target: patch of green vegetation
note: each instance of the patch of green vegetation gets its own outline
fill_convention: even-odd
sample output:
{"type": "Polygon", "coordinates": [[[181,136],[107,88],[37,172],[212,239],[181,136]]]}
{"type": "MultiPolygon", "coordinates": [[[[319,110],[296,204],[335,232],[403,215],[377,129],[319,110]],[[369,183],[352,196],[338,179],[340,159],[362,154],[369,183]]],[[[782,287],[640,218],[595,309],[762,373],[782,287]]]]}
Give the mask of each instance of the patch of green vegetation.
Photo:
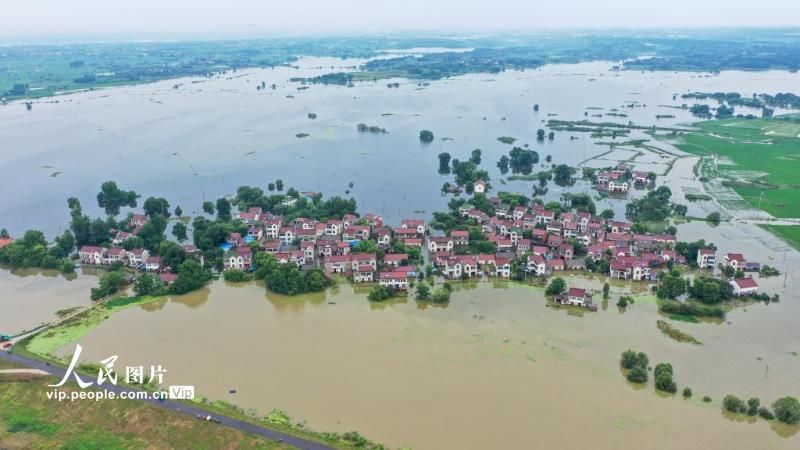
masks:
{"type": "Polygon", "coordinates": [[[50,330],[39,334],[20,344],[23,348],[40,357],[51,358],[54,351],[68,344],[78,340],[99,325],[113,313],[133,306],[146,304],[159,300],[159,297],[119,297],[90,309],[66,321],[50,330]]]}
{"type": "Polygon", "coordinates": [[[500,136],[502,137],[498,137],[497,140],[505,144],[513,144],[517,139],[513,137],[505,136],[500,136]]]}
{"type": "Polygon", "coordinates": [[[701,156],[717,158],[718,175],[728,179],[731,187],[752,207],[762,209],[776,217],[800,217],[800,188],[797,181],[797,175],[800,171],[800,117],[792,115],[758,119],[733,118],[702,122],[694,125],[699,131],[684,134],[677,147],[684,151],[701,156]]]}
{"type": "Polygon", "coordinates": [[[776,235],[796,249],[800,250],[800,225],[761,225],[761,227],[776,235]]]}
{"type": "MultiPolygon", "coordinates": [[[[141,402],[117,399],[100,401],[68,402],[56,402],[48,399],[44,394],[53,379],[48,376],[22,381],[0,383],[0,441],[4,448],[112,449],[147,448],[232,448],[255,449],[287,449],[291,446],[249,435],[227,427],[211,426],[190,416],[141,402]]],[[[67,385],[64,389],[69,390],[78,388],[67,385]]]]}
{"type": "Polygon", "coordinates": [[[735,185],[734,189],[746,202],[754,208],[759,208],[775,217],[781,218],[794,217],[800,217],[800,188],[761,189],[756,187],[742,186],[735,185]]]}
{"type": "Polygon", "coordinates": [[[679,342],[686,342],[691,343],[697,345],[701,345],[701,342],[696,339],[692,336],[688,334],[677,329],[667,322],[662,320],[657,320],[657,327],[666,335],[675,340],[679,342]]]}

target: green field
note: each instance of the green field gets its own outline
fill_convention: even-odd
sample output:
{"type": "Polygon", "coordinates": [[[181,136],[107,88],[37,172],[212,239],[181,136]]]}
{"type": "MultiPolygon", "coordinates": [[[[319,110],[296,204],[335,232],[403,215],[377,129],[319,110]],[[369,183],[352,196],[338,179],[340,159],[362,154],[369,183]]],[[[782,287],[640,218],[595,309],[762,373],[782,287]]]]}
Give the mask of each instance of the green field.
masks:
{"type": "Polygon", "coordinates": [[[695,125],[700,131],[685,135],[677,147],[686,152],[702,156],[716,155],[718,159],[718,168],[721,176],[731,183],[733,188],[752,207],[757,208],[762,191],[761,208],[776,217],[800,217],[800,115],[790,115],[777,118],[747,120],[738,118],[702,122],[695,125]]]}
{"type": "MultiPolygon", "coordinates": [[[[157,449],[180,448],[207,449],[227,448],[262,449],[287,449],[291,446],[247,435],[240,431],[208,423],[186,415],[136,401],[120,400],[60,402],[46,398],[47,385],[55,381],[49,377],[0,374],[0,445],[4,448],[124,449],[141,448],[157,449]]],[[[0,369],[14,366],[3,361],[0,369]]]]}
{"type": "Polygon", "coordinates": [[[796,249],[800,250],[800,225],[796,226],[788,225],[762,225],[763,228],[778,236],[796,249]]]}

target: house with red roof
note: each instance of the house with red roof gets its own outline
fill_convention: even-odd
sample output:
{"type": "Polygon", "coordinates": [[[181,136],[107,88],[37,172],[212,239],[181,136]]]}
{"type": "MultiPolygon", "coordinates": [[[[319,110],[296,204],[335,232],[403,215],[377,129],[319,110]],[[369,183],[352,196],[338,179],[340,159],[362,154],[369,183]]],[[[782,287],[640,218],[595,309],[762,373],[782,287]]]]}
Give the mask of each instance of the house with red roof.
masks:
{"type": "Polygon", "coordinates": [[[711,248],[702,248],[698,250],[697,259],[696,261],[699,268],[702,269],[713,269],[716,265],[716,258],[715,251],[711,248]]]}
{"type": "Polygon", "coordinates": [[[83,245],[79,250],[79,259],[81,263],[86,264],[99,265],[103,263],[103,259],[105,255],[107,250],[103,247],[83,245]]]}
{"type": "Polygon", "coordinates": [[[739,278],[729,281],[733,288],[734,295],[739,296],[755,295],[758,291],[758,286],[754,279],[750,277],[745,278],[739,278]]]}
{"type": "Polygon", "coordinates": [[[392,289],[401,290],[408,290],[408,274],[404,272],[396,271],[394,272],[381,272],[379,275],[379,285],[383,287],[392,289]]]}
{"type": "Polygon", "coordinates": [[[592,298],[590,294],[588,294],[586,290],[581,288],[569,288],[566,294],[556,297],[556,302],[564,304],[579,306],[588,306],[591,304],[592,298]]]}
{"type": "Polygon", "coordinates": [[[741,253],[727,253],[724,257],[723,263],[725,266],[729,266],[736,270],[740,270],[744,268],[746,264],[746,260],[741,253]]]}

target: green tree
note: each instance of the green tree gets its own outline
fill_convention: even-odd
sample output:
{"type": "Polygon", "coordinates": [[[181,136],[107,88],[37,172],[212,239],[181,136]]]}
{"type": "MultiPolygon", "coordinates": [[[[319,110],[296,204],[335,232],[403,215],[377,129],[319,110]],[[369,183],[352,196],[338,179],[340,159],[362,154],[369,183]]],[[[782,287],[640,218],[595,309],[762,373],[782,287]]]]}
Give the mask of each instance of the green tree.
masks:
{"type": "Polygon", "coordinates": [[[756,416],[760,407],[760,400],[757,398],[750,398],[747,402],[747,414],[751,416],[756,416]]]}
{"type": "Polygon", "coordinates": [[[92,288],[90,293],[92,300],[97,300],[117,293],[120,289],[126,285],[126,280],[122,273],[118,271],[111,271],[103,274],[100,278],[98,287],[92,288]]]}
{"type": "Polygon", "coordinates": [[[282,192],[284,187],[284,183],[282,179],[278,179],[275,183],[277,191],[282,192]]]}
{"type": "Polygon", "coordinates": [[[790,396],[786,396],[775,401],[772,405],[772,409],[776,418],[780,421],[789,424],[796,424],[800,423],[800,402],[795,398],[790,396]]]}
{"type": "Polygon", "coordinates": [[[718,225],[721,221],[721,216],[719,212],[712,212],[707,216],[706,221],[714,225],[718,225]]]}
{"type": "Polygon", "coordinates": [[[393,293],[389,290],[382,286],[377,286],[372,289],[368,295],[369,301],[377,302],[381,302],[387,300],[393,296],[393,293]]]}
{"type": "Polygon", "coordinates": [[[452,287],[448,283],[444,283],[446,284],[442,287],[435,289],[431,295],[430,302],[437,304],[442,304],[449,303],[452,287]]]}
{"type": "Polygon", "coordinates": [[[187,229],[186,225],[182,222],[178,222],[174,224],[172,231],[173,236],[180,242],[187,240],[187,229]]]}
{"type": "Polygon", "coordinates": [[[175,216],[177,217],[181,217],[183,212],[182,208],[180,206],[176,206],[174,212],[175,216]]]}
{"type": "Polygon", "coordinates": [[[175,270],[187,259],[187,255],[184,249],[177,243],[165,240],[158,245],[157,254],[161,257],[161,261],[164,267],[168,267],[175,270]]]}
{"type": "Polygon", "coordinates": [[[419,300],[425,301],[430,299],[431,294],[430,287],[425,284],[421,283],[417,286],[416,291],[416,298],[419,300]]]}
{"type": "Polygon", "coordinates": [[[151,217],[149,221],[142,226],[138,235],[144,242],[144,247],[151,251],[151,252],[157,250],[160,244],[166,239],[164,234],[167,224],[167,219],[159,214],[151,217]]]}
{"type": "Polygon", "coordinates": [[[481,163],[481,153],[482,153],[480,149],[474,149],[471,153],[471,155],[469,161],[476,165],[480,165],[481,163]]]}
{"type": "Polygon", "coordinates": [[[206,201],[202,203],[202,208],[205,213],[210,215],[214,215],[215,213],[215,206],[213,202],[209,201],[206,201]]]}
{"type": "Polygon", "coordinates": [[[606,282],[605,282],[602,289],[604,299],[609,297],[610,288],[610,285],[606,282]]]}
{"type": "Polygon", "coordinates": [[[728,411],[734,413],[744,413],[747,411],[747,407],[741,399],[734,395],[726,395],[723,399],[723,408],[728,411]]]}
{"type": "Polygon", "coordinates": [[[421,142],[425,143],[429,143],[433,141],[434,139],[434,135],[431,131],[427,130],[421,130],[419,134],[419,138],[421,142]]]}
{"type": "Polygon", "coordinates": [[[552,279],[550,283],[545,290],[545,294],[551,296],[561,294],[566,291],[566,283],[563,278],[559,277],[555,277],[557,278],[552,279]]]}
{"type": "Polygon", "coordinates": [[[243,282],[251,280],[251,275],[246,272],[242,270],[236,269],[228,269],[223,274],[225,281],[232,282],[243,282]]]}
{"type": "Polygon", "coordinates": [[[216,206],[217,216],[219,220],[226,221],[230,221],[232,218],[231,210],[232,208],[230,203],[227,199],[223,198],[219,198],[216,202],[216,206]]]}
{"type": "Polygon", "coordinates": [[[632,369],[637,366],[642,367],[646,369],[649,363],[649,358],[645,353],[641,352],[636,352],[629,349],[622,353],[620,363],[621,367],[625,369],[632,369]]]}
{"type": "Polygon", "coordinates": [[[655,388],[663,392],[674,393],[677,391],[677,386],[673,379],[673,370],[671,365],[667,363],[660,363],[654,368],[655,388]]]}
{"type": "Polygon", "coordinates": [[[158,215],[161,215],[168,218],[170,215],[169,207],[170,208],[169,202],[165,198],[157,197],[148,197],[145,201],[143,205],[144,213],[151,217],[158,215]]]}
{"type": "Polygon", "coordinates": [[[632,383],[636,383],[638,384],[647,382],[648,376],[647,370],[641,367],[636,366],[627,373],[626,379],[632,383]]]}
{"type": "Polygon", "coordinates": [[[446,174],[450,173],[450,166],[451,156],[448,152],[443,152],[438,155],[439,163],[439,167],[438,172],[441,174],[446,174]]]}
{"type": "Polygon", "coordinates": [[[162,283],[159,277],[151,274],[143,274],[138,276],[133,288],[135,293],[140,296],[154,295],[159,292],[162,287],[162,283]]]}
{"type": "Polygon", "coordinates": [[[105,210],[106,214],[113,216],[118,215],[121,207],[129,207],[133,208],[137,206],[137,199],[140,196],[133,191],[126,191],[119,189],[115,181],[106,181],[101,185],[101,189],[97,196],[98,205],[105,210]]]}
{"type": "Polygon", "coordinates": [[[170,287],[170,292],[174,294],[183,294],[201,288],[211,279],[211,275],[209,271],[201,266],[197,261],[190,259],[180,264],[178,271],[178,278],[170,287]]]}
{"type": "Polygon", "coordinates": [[[66,230],[62,235],[55,238],[55,247],[51,250],[57,250],[57,257],[62,258],[68,257],[72,252],[75,247],[75,237],[71,230],[66,230]]]}

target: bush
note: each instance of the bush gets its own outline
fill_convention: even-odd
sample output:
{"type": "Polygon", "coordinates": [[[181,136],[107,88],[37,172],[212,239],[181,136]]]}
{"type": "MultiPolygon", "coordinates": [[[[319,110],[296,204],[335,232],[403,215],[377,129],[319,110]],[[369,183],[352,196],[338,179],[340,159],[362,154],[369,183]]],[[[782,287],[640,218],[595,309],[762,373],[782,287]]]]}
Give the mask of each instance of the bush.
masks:
{"type": "Polygon", "coordinates": [[[377,286],[369,293],[368,298],[371,301],[379,302],[384,301],[394,296],[394,292],[393,291],[382,286],[377,286]]]}
{"type": "Polygon", "coordinates": [[[691,398],[692,396],[692,390],[688,387],[687,387],[683,389],[683,393],[682,394],[684,398],[691,398]]]}
{"type": "Polygon", "coordinates": [[[707,396],[704,396],[702,400],[702,401],[706,403],[710,403],[712,401],[711,397],[707,396]]]}
{"type": "Polygon", "coordinates": [[[767,420],[774,420],[775,418],[774,414],[766,407],[760,407],[758,411],[758,415],[764,419],[767,420]]]}
{"type": "Polygon", "coordinates": [[[248,273],[242,270],[236,269],[231,269],[224,272],[223,275],[225,281],[234,282],[243,282],[251,280],[252,276],[248,273]]]}
{"type": "Polygon", "coordinates": [[[648,378],[648,374],[646,369],[637,366],[630,370],[627,375],[627,380],[633,383],[643,383],[647,382],[648,378]]]}
{"type": "Polygon", "coordinates": [[[772,408],[775,418],[780,421],[789,424],[795,424],[800,423],[800,403],[796,398],[789,396],[777,400],[772,404],[772,408]]]}
{"type": "Polygon", "coordinates": [[[649,363],[649,358],[645,353],[641,352],[635,352],[630,349],[622,353],[620,364],[622,368],[627,369],[632,369],[636,367],[640,367],[646,369],[649,363]]]}
{"type": "Polygon", "coordinates": [[[664,392],[673,393],[677,392],[677,386],[673,379],[673,370],[671,364],[665,363],[660,363],[655,367],[654,371],[655,385],[656,389],[664,392]]]}
{"type": "Polygon", "coordinates": [[[758,414],[758,412],[760,405],[760,400],[757,398],[750,398],[747,402],[747,411],[746,411],[749,416],[754,416],[758,414]]]}
{"type": "Polygon", "coordinates": [[[723,402],[723,408],[728,411],[734,413],[743,413],[747,411],[747,407],[744,401],[737,397],[729,394],[724,397],[723,402]]]}
{"type": "Polygon", "coordinates": [[[434,136],[432,132],[428,130],[421,130],[419,134],[419,138],[421,142],[425,143],[429,143],[433,141],[434,140],[434,136]]]}
{"type": "Polygon", "coordinates": [[[617,302],[617,306],[621,308],[626,308],[629,304],[633,304],[634,302],[633,298],[628,296],[621,296],[617,302]]]}
{"type": "Polygon", "coordinates": [[[432,303],[442,304],[444,303],[448,303],[450,299],[450,291],[444,288],[437,288],[432,294],[430,299],[432,303]]]}

